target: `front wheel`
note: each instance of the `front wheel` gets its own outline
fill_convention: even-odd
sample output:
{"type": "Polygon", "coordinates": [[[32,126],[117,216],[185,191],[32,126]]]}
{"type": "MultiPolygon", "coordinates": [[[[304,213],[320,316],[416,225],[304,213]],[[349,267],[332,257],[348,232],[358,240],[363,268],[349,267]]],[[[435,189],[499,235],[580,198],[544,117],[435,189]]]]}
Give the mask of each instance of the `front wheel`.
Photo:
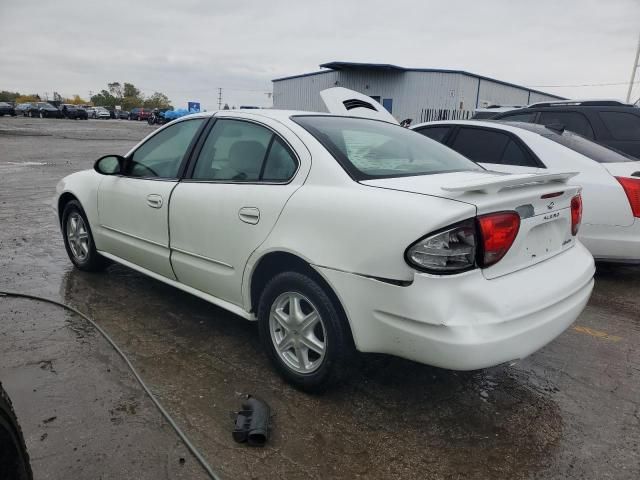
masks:
{"type": "Polygon", "coordinates": [[[99,271],[104,269],[109,262],[97,252],[88,220],[79,202],[72,200],[65,206],[62,217],[62,229],[65,248],[70,259],[78,269],[85,271],[99,271]]]}
{"type": "Polygon", "coordinates": [[[309,276],[296,272],[284,272],[273,278],[264,289],[259,301],[258,316],[261,340],[271,361],[279,373],[290,383],[304,391],[315,392],[324,390],[329,386],[345,378],[350,370],[354,350],[348,323],[340,307],[336,305],[320,283],[309,276]]]}

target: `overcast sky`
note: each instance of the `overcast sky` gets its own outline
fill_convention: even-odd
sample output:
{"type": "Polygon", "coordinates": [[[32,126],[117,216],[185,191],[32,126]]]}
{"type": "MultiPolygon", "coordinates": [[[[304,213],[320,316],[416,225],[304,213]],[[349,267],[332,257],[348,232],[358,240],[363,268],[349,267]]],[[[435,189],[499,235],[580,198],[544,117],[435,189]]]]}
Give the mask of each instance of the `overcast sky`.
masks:
{"type": "MultiPolygon", "coordinates": [[[[318,65],[332,60],[387,63],[410,67],[461,69],[569,97],[625,98],[640,28],[640,0],[446,0],[382,1],[320,0],[316,1],[276,0],[249,1],[239,0],[106,0],[0,0],[0,90],[69,95],[77,93],[85,98],[113,81],[132,82],[147,94],[164,91],[178,108],[190,100],[201,101],[204,108],[217,109],[218,86],[223,89],[223,101],[232,105],[270,106],[271,79],[318,70],[318,65]],[[567,85],[612,84],[618,85],[557,87],[567,85]]],[[[634,90],[635,100],[640,96],[640,82],[634,90]]]]}

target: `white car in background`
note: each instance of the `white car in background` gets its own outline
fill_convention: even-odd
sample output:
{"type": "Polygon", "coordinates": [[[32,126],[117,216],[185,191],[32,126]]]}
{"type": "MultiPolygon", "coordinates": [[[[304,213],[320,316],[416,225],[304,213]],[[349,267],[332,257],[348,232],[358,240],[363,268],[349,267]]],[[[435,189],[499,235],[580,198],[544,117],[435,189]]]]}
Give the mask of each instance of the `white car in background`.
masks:
{"type": "Polygon", "coordinates": [[[584,209],[579,238],[598,260],[635,263],[640,261],[640,161],[634,158],[591,141],[561,127],[515,122],[469,121],[444,121],[415,125],[412,129],[444,144],[488,169],[494,171],[520,174],[553,171],[574,171],[580,173],[570,181],[581,186],[584,209]]]}
{"type": "Polygon", "coordinates": [[[100,106],[94,108],[94,118],[101,119],[108,119],[112,118],[110,112],[104,107],[100,107],[100,106]]]}
{"type": "Polygon", "coordinates": [[[58,183],[55,203],[68,256],[78,269],[94,271],[104,268],[107,260],[115,261],[218,305],[248,320],[258,320],[262,342],[277,370],[291,383],[306,390],[319,390],[348,371],[354,350],[386,353],[441,367],[462,370],[484,368],[529,355],[555,338],[575,320],[587,303],[593,287],[593,257],[576,239],[581,213],[580,188],[566,183],[572,173],[505,175],[488,172],[457,153],[421,135],[398,126],[367,97],[336,90],[323,95],[330,110],[348,110],[352,117],[303,112],[268,110],[223,111],[188,115],[157,129],[123,157],[113,155],[100,158],[93,169],[72,174],[58,183]]]}

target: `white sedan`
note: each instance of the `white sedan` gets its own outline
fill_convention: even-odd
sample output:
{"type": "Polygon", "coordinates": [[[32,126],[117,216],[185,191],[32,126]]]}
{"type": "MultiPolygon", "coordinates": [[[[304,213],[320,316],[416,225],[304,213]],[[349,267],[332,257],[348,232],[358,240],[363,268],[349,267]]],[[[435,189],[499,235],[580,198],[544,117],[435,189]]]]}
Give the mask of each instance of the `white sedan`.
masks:
{"type": "MultiPolygon", "coordinates": [[[[113,155],[100,158],[93,169],[72,174],[58,183],[56,206],[68,256],[78,269],[97,271],[113,260],[218,305],[248,320],[257,320],[263,345],[278,371],[290,382],[305,390],[319,390],[348,371],[354,351],[387,353],[440,367],[463,370],[483,368],[527,356],[555,338],[575,320],[587,303],[593,287],[594,259],[576,238],[581,212],[579,188],[566,183],[572,174],[505,175],[488,172],[462,156],[432,140],[391,123],[369,119],[303,112],[255,110],[206,113],[185,116],[153,132],[124,157],[113,155]]],[[[352,116],[369,107],[352,106],[352,116]]]]}
{"type": "Polygon", "coordinates": [[[577,134],[564,130],[562,126],[548,126],[518,122],[470,121],[444,121],[415,125],[412,129],[446,145],[490,170],[511,173],[530,173],[550,171],[575,171],[580,173],[572,179],[572,183],[581,185],[584,205],[583,222],[579,237],[597,260],[635,263],[640,262],[640,161],[634,158],[595,143],[577,134]]]}

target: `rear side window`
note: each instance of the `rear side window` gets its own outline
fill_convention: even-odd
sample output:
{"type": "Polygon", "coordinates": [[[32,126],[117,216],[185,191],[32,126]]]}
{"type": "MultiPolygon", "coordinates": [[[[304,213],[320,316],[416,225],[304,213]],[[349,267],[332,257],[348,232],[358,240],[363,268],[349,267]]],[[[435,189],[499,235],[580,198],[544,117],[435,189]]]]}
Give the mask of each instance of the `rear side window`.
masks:
{"type": "Polygon", "coordinates": [[[451,127],[445,126],[438,126],[436,127],[427,127],[422,129],[416,130],[418,132],[428,137],[441,143],[443,143],[443,140],[448,133],[451,129],[451,127]]]}
{"type": "Polygon", "coordinates": [[[502,116],[504,117],[499,118],[500,121],[518,122],[533,123],[535,120],[535,112],[527,112],[523,113],[502,116]]]}
{"type": "Polygon", "coordinates": [[[544,125],[561,124],[568,130],[579,134],[587,138],[594,139],[594,134],[590,124],[584,115],[574,112],[552,112],[546,111],[541,113],[540,118],[537,122],[544,125]]]}
{"type": "Polygon", "coordinates": [[[281,140],[265,127],[249,122],[227,119],[221,119],[216,121],[203,146],[196,163],[192,178],[200,180],[207,180],[231,182],[288,181],[294,174],[297,167],[297,162],[281,140]]]}
{"type": "Polygon", "coordinates": [[[542,134],[542,136],[562,145],[599,163],[619,163],[624,162],[637,161],[635,157],[630,157],[623,153],[604,146],[589,140],[581,136],[565,130],[562,134],[550,132],[542,134]]]}
{"type": "Polygon", "coordinates": [[[630,113],[610,111],[611,112],[600,112],[599,114],[613,138],[617,140],[640,140],[640,117],[630,113]]]}
{"type": "Polygon", "coordinates": [[[263,168],[262,180],[267,181],[285,181],[292,177],[295,172],[297,165],[289,150],[285,147],[280,139],[276,137],[273,141],[267,157],[265,165],[263,168]]]}
{"type": "Polygon", "coordinates": [[[474,161],[478,163],[486,163],[534,167],[538,167],[537,163],[514,141],[505,133],[485,129],[473,128],[461,128],[455,138],[451,148],[474,161]]]}

